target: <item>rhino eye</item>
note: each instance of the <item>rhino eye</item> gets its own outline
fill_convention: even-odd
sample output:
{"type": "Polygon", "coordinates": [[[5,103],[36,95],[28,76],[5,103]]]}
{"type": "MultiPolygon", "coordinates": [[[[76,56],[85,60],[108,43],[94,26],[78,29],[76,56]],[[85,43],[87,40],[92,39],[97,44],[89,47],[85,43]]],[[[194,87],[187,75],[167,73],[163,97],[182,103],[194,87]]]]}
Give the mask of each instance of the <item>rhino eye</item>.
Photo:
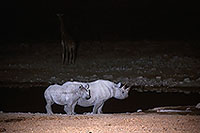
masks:
{"type": "Polygon", "coordinates": [[[122,94],[124,94],[124,91],[122,91],[122,94]]]}

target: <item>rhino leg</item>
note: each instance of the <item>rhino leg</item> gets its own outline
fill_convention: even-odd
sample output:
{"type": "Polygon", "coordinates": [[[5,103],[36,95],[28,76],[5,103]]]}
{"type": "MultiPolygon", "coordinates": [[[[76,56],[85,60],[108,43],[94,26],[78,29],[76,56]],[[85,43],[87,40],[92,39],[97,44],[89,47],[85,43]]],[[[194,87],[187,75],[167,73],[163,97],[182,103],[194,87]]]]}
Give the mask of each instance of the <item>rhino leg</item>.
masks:
{"type": "Polygon", "coordinates": [[[96,103],[93,108],[93,113],[91,114],[97,114],[98,112],[98,114],[102,113],[102,108],[104,104],[104,101],[98,103],[96,103]]]}
{"type": "Polygon", "coordinates": [[[75,107],[77,103],[77,102],[73,104],[71,110],[72,114],[75,115],[76,113],[74,111],[75,107]]]}
{"type": "Polygon", "coordinates": [[[53,114],[51,106],[53,105],[51,104],[55,104],[54,103],[49,93],[48,92],[47,90],[44,95],[46,102],[47,103],[45,107],[47,112],[47,114],[53,114]]]}
{"type": "Polygon", "coordinates": [[[96,113],[101,114],[103,113],[102,110],[104,103],[103,101],[103,104],[98,108],[98,112],[96,113]]]}
{"type": "Polygon", "coordinates": [[[53,114],[51,106],[53,103],[54,102],[49,102],[48,104],[47,102],[46,108],[47,114],[53,114]]]}
{"type": "Polygon", "coordinates": [[[70,115],[74,114],[72,113],[72,109],[71,105],[64,105],[64,112],[65,110],[66,114],[70,115]]]}

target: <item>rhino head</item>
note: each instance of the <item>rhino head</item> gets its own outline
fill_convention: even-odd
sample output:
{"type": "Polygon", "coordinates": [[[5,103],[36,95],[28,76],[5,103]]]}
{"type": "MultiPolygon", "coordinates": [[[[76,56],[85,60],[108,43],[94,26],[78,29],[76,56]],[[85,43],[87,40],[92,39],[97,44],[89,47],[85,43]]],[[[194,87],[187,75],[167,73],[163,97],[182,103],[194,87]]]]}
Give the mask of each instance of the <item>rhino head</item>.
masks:
{"type": "Polygon", "coordinates": [[[116,84],[115,84],[113,88],[114,90],[114,98],[119,99],[124,99],[128,97],[128,93],[129,93],[131,87],[126,87],[126,84],[122,86],[122,84],[120,83],[116,84]]]}

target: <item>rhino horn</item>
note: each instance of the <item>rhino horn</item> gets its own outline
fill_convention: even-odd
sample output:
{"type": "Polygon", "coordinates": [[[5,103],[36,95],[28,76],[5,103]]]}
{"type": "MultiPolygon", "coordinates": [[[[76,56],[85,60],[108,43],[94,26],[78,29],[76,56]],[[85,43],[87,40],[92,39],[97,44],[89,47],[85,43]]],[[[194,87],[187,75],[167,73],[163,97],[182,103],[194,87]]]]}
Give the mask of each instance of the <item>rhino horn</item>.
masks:
{"type": "Polygon", "coordinates": [[[125,83],[122,87],[122,89],[124,89],[125,91],[126,87],[126,85],[125,83]]]}
{"type": "Polygon", "coordinates": [[[128,91],[130,91],[131,87],[129,87],[125,89],[128,91]]]}

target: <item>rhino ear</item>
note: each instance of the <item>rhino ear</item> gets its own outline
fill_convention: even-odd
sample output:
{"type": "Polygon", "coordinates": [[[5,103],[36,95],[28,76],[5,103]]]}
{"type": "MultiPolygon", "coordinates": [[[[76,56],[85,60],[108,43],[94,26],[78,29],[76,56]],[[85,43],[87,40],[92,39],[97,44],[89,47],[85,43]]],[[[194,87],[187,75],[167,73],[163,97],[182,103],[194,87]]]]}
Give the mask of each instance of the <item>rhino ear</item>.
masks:
{"type": "Polygon", "coordinates": [[[117,85],[118,89],[119,88],[121,87],[121,83],[119,82],[117,85]]]}
{"type": "Polygon", "coordinates": [[[88,90],[89,88],[89,84],[87,83],[85,88],[88,90]]]}

